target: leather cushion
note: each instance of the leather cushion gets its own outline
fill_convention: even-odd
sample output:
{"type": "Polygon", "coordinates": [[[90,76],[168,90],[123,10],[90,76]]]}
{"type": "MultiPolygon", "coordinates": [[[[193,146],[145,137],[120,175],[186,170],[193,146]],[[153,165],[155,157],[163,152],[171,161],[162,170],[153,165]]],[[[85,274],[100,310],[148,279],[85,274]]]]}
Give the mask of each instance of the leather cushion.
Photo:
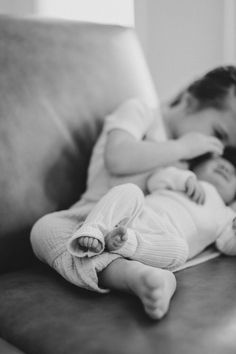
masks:
{"type": "Polygon", "coordinates": [[[32,269],[18,271],[0,276],[0,319],[0,328],[2,336],[14,345],[27,353],[42,354],[63,353],[78,354],[76,353],[149,354],[163,353],[174,354],[223,354],[235,354],[236,292],[236,280],[235,273],[236,257],[220,257],[203,264],[177,273],[177,281],[178,287],[167,316],[160,321],[153,321],[146,316],[138,299],[131,295],[115,292],[103,295],[80,289],[70,284],[52,270],[46,266],[40,265],[32,269]]]}
{"type": "Polygon", "coordinates": [[[85,187],[86,173],[92,146],[101,128],[103,117],[112,111],[123,100],[132,96],[146,97],[148,99],[154,95],[150,78],[137,40],[133,30],[120,27],[61,21],[47,21],[15,19],[0,16],[0,197],[1,201],[0,214],[0,270],[13,265],[12,259],[18,266],[24,259],[24,255],[29,249],[29,230],[38,218],[51,211],[67,208],[78,199],[85,187]],[[20,254],[19,259],[14,258],[20,254]]]}

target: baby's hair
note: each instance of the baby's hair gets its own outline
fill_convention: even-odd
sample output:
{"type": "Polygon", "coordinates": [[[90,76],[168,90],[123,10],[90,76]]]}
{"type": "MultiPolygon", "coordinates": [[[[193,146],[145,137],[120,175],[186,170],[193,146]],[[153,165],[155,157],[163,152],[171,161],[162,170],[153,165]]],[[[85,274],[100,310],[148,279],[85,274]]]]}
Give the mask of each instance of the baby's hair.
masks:
{"type": "Polygon", "coordinates": [[[198,79],[192,83],[184,90],[178,94],[178,95],[170,104],[172,107],[180,103],[183,96],[186,92],[196,99],[197,103],[196,110],[199,110],[209,108],[215,108],[221,110],[223,110],[225,106],[226,100],[229,90],[233,87],[235,95],[236,93],[236,67],[231,65],[232,66],[224,66],[218,67],[208,72],[203,76],[198,79]]]}
{"type": "MultiPolygon", "coordinates": [[[[222,157],[229,161],[235,168],[236,170],[236,148],[234,147],[226,146],[228,147],[225,147],[222,157]]],[[[206,154],[199,156],[191,160],[190,161],[190,167],[189,165],[190,170],[192,170],[200,164],[209,159],[213,157],[211,153],[206,153],[206,154]]]]}
{"type": "Polygon", "coordinates": [[[207,153],[203,155],[202,155],[190,160],[189,163],[189,169],[192,170],[193,170],[200,164],[211,158],[212,158],[212,154],[211,153],[207,153]]]}
{"type": "Polygon", "coordinates": [[[231,147],[229,146],[224,149],[223,157],[230,162],[231,162],[231,163],[235,168],[236,170],[236,149],[235,147],[231,147]]]}

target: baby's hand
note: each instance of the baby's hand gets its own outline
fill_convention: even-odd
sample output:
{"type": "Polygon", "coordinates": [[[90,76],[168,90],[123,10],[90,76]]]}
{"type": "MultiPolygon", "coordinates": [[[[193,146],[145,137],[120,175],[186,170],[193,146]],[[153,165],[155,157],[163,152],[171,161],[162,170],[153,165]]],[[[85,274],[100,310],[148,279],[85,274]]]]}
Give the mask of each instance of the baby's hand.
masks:
{"type": "Polygon", "coordinates": [[[202,155],[206,153],[210,153],[218,155],[222,155],[223,153],[224,147],[221,141],[218,139],[212,136],[205,135],[200,133],[193,132],[184,135],[178,140],[180,145],[181,151],[184,159],[190,159],[202,155]]]}
{"type": "Polygon", "coordinates": [[[192,176],[191,176],[186,180],[185,187],[185,192],[189,198],[193,201],[198,204],[204,204],[205,200],[205,192],[200,184],[196,178],[192,176]]]}

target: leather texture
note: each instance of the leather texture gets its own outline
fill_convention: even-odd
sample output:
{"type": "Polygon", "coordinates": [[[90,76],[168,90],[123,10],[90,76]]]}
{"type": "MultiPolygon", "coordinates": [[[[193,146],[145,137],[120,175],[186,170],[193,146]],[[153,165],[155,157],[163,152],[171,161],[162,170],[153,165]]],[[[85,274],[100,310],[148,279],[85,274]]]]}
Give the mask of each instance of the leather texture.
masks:
{"type": "Polygon", "coordinates": [[[3,339],[0,343],[0,354],[28,353],[33,354],[157,354],[235,354],[236,318],[236,258],[222,257],[177,273],[178,288],[166,317],[160,322],[152,321],[145,315],[139,300],[130,295],[119,293],[100,295],[80,289],[70,284],[48,267],[35,261],[32,265],[21,269],[8,271],[12,268],[20,268],[30,253],[29,230],[36,219],[47,212],[65,208],[78,199],[85,186],[86,170],[92,146],[101,128],[102,118],[124,99],[133,96],[139,96],[152,101],[155,97],[151,81],[136,38],[132,30],[119,27],[61,22],[22,20],[0,17],[0,253],[0,270],[9,270],[0,276],[0,332],[3,339]]]}
{"type": "Polygon", "coordinates": [[[146,316],[138,299],[131,295],[116,292],[105,295],[101,295],[80,289],[70,284],[46,266],[40,265],[30,269],[13,272],[0,276],[0,327],[2,336],[26,353],[37,354],[99,354],[198,354],[235,354],[236,292],[236,279],[235,275],[236,259],[222,256],[193,268],[186,269],[177,273],[178,288],[171,304],[170,310],[166,317],[160,321],[153,321],[146,316]]]}
{"type": "Polygon", "coordinates": [[[78,200],[85,187],[86,173],[92,147],[100,131],[103,118],[125,99],[136,96],[149,100],[155,100],[155,94],[142,52],[133,30],[121,27],[61,21],[27,20],[0,17],[0,196],[1,200],[0,215],[0,270],[13,267],[12,260],[17,258],[16,264],[20,265],[30,253],[29,240],[29,232],[34,222],[45,213],[66,208],[78,200]]]}
{"type": "Polygon", "coordinates": [[[24,353],[10,344],[6,342],[6,341],[1,338],[0,339],[0,353],[3,354],[26,354],[24,353]]]}

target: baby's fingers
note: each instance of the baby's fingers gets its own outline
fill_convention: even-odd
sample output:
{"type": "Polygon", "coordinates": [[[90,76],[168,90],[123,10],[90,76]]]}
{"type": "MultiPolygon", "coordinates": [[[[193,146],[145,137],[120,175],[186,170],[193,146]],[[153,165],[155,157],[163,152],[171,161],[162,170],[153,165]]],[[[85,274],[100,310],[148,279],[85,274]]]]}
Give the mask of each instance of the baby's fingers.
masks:
{"type": "Polygon", "coordinates": [[[199,197],[197,201],[198,204],[203,205],[205,201],[205,192],[203,188],[201,188],[203,187],[199,185],[199,197]]]}
{"type": "Polygon", "coordinates": [[[191,176],[190,179],[189,177],[186,183],[186,193],[189,197],[193,194],[195,186],[195,182],[191,176]]]}
{"type": "Polygon", "coordinates": [[[202,187],[198,182],[195,186],[195,188],[194,192],[191,196],[192,201],[193,201],[198,204],[203,204],[205,201],[205,193],[202,187]]]}
{"type": "Polygon", "coordinates": [[[198,204],[199,204],[200,192],[198,188],[197,189],[197,185],[194,191],[194,192],[191,197],[192,201],[193,201],[198,204]]]}

